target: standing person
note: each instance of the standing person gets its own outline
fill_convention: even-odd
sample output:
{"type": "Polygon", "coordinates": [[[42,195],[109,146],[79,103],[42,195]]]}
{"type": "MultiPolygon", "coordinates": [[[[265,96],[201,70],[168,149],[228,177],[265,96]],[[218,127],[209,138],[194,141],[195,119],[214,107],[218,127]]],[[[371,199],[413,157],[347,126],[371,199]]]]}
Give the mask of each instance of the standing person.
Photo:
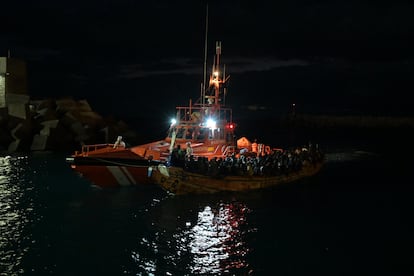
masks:
{"type": "Polygon", "coordinates": [[[177,166],[179,163],[179,153],[180,147],[178,144],[178,146],[174,148],[170,154],[169,159],[169,164],[172,166],[177,166]]]}
{"type": "Polygon", "coordinates": [[[178,154],[179,166],[182,167],[184,166],[185,158],[185,150],[181,148],[181,145],[177,145],[178,150],[178,154]]]}
{"type": "Polygon", "coordinates": [[[191,142],[187,142],[186,153],[186,160],[188,160],[191,158],[189,157],[193,155],[193,150],[191,146],[191,142]]]}

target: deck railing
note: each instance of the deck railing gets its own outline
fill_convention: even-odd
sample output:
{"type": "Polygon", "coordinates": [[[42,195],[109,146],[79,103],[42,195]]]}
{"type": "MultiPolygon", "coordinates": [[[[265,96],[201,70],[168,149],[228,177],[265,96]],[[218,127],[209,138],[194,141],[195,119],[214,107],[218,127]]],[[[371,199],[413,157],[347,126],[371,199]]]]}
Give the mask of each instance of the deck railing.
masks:
{"type": "Polygon", "coordinates": [[[80,153],[79,152],[75,152],[76,155],[80,154],[82,155],[88,155],[88,153],[92,151],[97,151],[95,150],[111,147],[111,148],[115,145],[113,144],[95,144],[93,145],[83,145],[80,153]]]}

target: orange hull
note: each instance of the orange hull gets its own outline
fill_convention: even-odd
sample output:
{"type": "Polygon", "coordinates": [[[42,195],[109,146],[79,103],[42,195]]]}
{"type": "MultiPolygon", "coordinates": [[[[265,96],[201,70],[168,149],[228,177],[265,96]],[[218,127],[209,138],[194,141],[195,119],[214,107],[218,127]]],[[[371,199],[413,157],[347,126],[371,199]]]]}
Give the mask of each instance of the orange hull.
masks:
{"type": "Polygon", "coordinates": [[[151,179],[148,176],[148,167],[137,167],[115,166],[101,166],[95,165],[87,166],[89,165],[80,166],[72,165],[72,168],[79,173],[84,177],[100,187],[110,188],[111,187],[131,186],[142,185],[148,185],[152,183],[151,179]]]}
{"type": "MultiPolygon", "coordinates": [[[[155,167],[162,163],[166,163],[169,155],[170,140],[168,139],[153,142],[129,148],[119,147],[114,148],[113,144],[91,145],[83,146],[82,151],[76,153],[67,159],[71,164],[71,168],[96,185],[103,187],[115,187],[141,185],[148,185],[152,183],[151,177],[148,171],[150,167],[155,167]]],[[[208,159],[217,158],[221,158],[233,152],[234,146],[228,144],[224,141],[214,141],[209,140],[197,143],[193,141],[192,145],[194,157],[203,157],[208,159]]],[[[175,143],[184,147],[189,140],[180,139],[175,143]]]]}
{"type": "Polygon", "coordinates": [[[122,148],[114,148],[113,145],[107,144],[102,145],[94,145],[84,146],[81,152],[77,152],[66,160],[71,164],[71,168],[96,185],[102,187],[119,187],[124,186],[147,185],[152,183],[148,174],[149,168],[158,165],[160,161],[151,161],[144,156],[139,155],[137,148],[128,149],[122,148]]]}

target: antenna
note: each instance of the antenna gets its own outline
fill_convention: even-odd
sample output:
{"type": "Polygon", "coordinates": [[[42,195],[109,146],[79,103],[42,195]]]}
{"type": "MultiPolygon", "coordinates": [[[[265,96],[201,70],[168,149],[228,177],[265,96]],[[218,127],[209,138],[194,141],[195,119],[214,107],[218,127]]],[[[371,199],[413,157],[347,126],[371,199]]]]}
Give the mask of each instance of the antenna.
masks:
{"type": "Polygon", "coordinates": [[[11,52],[9,48],[8,51],[8,58],[11,58],[11,52]]]}
{"type": "Polygon", "coordinates": [[[214,70],[213,74],[217,74],[216,77],[217,84],[215,86],[215,94],[214,96],[216,105],[219,104],[220,96],[220,88],[222,81],[219,70],[220,70],[220,64],[221,46],[221,41],[216,41],[216,59],[214,67],[213,65],[213,70],[214,70]]]}
{"type": "MultiPolygon", "coordinates": [[[[224,87],[223,101],[223,105],[225,105],[227,90],[227,89],[228,88],[224,87]]],[[[223,80],[225,83],[226,79],[226,67],[224,63],[223,68],[223,80]]]]}
{"type": "Polygon", "coordinates": [[[208,5],[207,3],[206,10],[206,16],[205,35],[205,39],[204,54],[204,58],[203,77],[202,92],[201,99],[201,103],[204,107],[205,101],[206,83],[206,74],[207,52],[207,48],[208,30],[208,5]]]}

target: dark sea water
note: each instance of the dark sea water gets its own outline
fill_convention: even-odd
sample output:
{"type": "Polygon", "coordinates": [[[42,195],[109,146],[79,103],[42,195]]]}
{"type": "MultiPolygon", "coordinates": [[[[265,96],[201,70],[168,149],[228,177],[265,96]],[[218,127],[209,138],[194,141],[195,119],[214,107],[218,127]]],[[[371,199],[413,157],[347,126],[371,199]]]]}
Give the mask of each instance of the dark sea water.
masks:
{"type": "Polygon", "coordinates": [[[330,133],[321,145],[326,153],[326,165],[318,175],[298,182],[261,191],[200,196],[170,196],[156,186],[115,189],[99,189],[73,173],[65,162],[65,155],[56,153],[0,154],[0,275],[306,275],[413,275],[414,246],[413,201],[414,170],[410,140],[402,134],[391,135],[394,139],[379,135],[344,135],[330,133]]]}

